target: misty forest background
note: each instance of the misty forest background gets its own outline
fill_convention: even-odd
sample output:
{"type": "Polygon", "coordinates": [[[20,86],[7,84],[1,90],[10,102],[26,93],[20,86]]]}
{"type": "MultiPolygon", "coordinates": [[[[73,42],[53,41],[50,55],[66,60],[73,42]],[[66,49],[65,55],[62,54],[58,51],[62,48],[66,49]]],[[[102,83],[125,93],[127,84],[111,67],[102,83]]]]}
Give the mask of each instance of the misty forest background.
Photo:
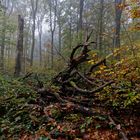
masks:
{"type": "Polygon", "coordinates": [[[140,136],[140,51],[140,0],[0,0],[0,140],[51,140],[55,139],[60,140],[115,140],[121,139],[126,140],[131,139],[138,140],[140,136]]]}
{"type": "Polygon", "coordinates": [[[135,18],[135,10],[132,14],[131,11],[140,5],[135,2],[128,1],[129,6],[124,6],[123,1],[103,0],[83,0],[77,1],[53,0],[49,1],[37,0],[27,0],[23,1],[9,0],[2,0],[1,3],[0,20],[1,24],[0,27],[1,37],[0,41],[1,45],[1,57],[0,62],[1,72],[8,73],[14,73],[15,65],[15,59],[17,47],[16,46],[17,42],[18,26],[18,14],[24,19],[24,26],[22,54],[21,62],[22,67],[21,74],[24,74],[29,71],[33,71],[48,72],[51,68],[52,73],[58,72],[64,68],[67,63],[71,51],[74,46],[80,43],[85,41],[87,35],[93,30],[92,35],[90,39],[96,42],[92,49],[95,53],[96,51],[99,56],[103,57],[114,51],[114,49],[119,48],[122,46],[129,45],[130,47],[131,41],[139,41],[139,31],[136,29],[135,33],[132,28],[139,28],[138,18],[135,18]]]}

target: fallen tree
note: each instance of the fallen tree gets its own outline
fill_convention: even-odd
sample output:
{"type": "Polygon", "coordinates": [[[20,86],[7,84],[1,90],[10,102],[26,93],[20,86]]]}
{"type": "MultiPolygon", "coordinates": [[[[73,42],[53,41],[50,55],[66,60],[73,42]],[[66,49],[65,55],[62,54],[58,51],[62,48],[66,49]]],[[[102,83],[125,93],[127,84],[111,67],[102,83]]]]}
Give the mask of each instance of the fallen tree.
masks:
{"type": "Polygon", "coordinates": [[[89,41],[91,34],[87,37],[87,38],[86,42],[78,45],[72,50],[67,68],[54,77],[52,81],[50,86],[46,88],[41,84],[41,82],[37,76],[36,75],[36,79],[38,82],[38,86],[39,88],[37,89],[38,93],[43,100],[49,99],[49,101],[53,101],[51,100],[57,101],[64,104],[70,104],[73,106],[73,110],[77,110],[77,111],[89,114],[94,114],[94,112],[89,108],[88,107],[89,102],[86,103],[82,101],[82,99],[77,102],[76,103],[76,98],[79,96],[85,98],[86,96],[87,100],[92,100],[92,101],[94,105],[93,99],[94,101],[94,94],[101,91],[105,87],[111,85],[113,82],[113,80],[108,81],[101,80],[97,78],[96,79],[92,76],[94,72],[92,71],[101,65],[106,65],[106,58],[105,58],[94,64],[90,66],[89,70],[85,73],[84,73],[80,70],[79,66],[84,63],[91,60],[89,53],[91,50],[90,48],[92,44],[96,44],[96,42],[89,42],[89,41]],[[79,52],[81,49],[81,53],[77,56],[77,51],[79,52]],[[52,85],[56,87],[58,89],[54,89],[53,90],[52,85]]]}

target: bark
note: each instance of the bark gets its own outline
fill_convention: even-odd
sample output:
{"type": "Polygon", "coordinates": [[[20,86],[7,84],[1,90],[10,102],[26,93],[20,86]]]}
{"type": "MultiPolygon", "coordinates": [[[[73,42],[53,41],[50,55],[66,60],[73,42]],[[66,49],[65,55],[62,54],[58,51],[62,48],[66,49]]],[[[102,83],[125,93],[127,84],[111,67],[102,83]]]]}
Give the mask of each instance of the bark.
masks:
{"type": "Polygon", "coordinates": [[[21,72],[22,68],[22,64],[23,52],[23,40],[24,26],[24,20],[19,14],[18,19],[18,33],[17,44],[16,49],[17,47],[17,53],[16,60],[15,71],[14,75],[17,76],[19,76],[21,72]]]}

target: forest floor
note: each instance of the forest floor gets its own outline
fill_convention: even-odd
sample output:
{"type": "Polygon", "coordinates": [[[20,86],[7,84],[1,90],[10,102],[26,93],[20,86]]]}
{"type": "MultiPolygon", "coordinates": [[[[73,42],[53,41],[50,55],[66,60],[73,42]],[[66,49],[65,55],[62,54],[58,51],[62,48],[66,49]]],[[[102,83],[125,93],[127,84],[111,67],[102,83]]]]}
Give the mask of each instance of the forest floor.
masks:
{"type": "MultiPolygon", "coordinates": [[[[118,50],[102,59],[96,59],[96,55],[88,49],[93,42],[81,44],[73,48],[68,66],[49,81],[47,81],[48,77],[44,74],[27,73],[24,77],[17,78],[5,76],[0,76],[0,140],[120,140],[118,139],[127,140],[136,140],[140,139],[140,81],[139,64],[135,57],[124,58],[112,64],[107,63],[107,59],[117,54],[118,50]],[[78,55],[76,54],[78,50],[78,55]]],[[[120,51],[124,54],[123,50],[120,51]]]]}

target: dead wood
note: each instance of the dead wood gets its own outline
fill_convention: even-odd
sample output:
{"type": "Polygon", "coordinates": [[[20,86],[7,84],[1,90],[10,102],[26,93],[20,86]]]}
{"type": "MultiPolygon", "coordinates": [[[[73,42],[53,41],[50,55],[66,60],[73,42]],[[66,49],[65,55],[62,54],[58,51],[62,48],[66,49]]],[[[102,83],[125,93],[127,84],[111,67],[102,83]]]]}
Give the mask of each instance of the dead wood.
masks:
{"type": "MultiPolygon", "coordinates": [[[[89,54],[90,49],[89,48],[94,42],[86,42],[83,44],[77,45],[72,51],[70,56],[69,63],[69,64],[66,69],[61,72],[57,75],[56,75],[52,81],[51,85],[58,87],[59,87],[57,92],[56,90],[51,88],[52,87],[44,88],[44,87],[38,76],[35,77],[38,83],[38,89],[37,93],[41,95],[39,96],[43,98],[41,99],[49,98],[49,99],[45,101],[49,102],[50,96],[54,101],[52,102],[56,103],[56,102],[61,105],[61,109],[66,113],[70,111],[74,112],[78,112],[90,116],[98,114],[100,114],[93,110],[93,106],[95,105],[94,101],[94,93],[102,91],[104,87],[111,85],[114,81],[104,81],[104,79],[90,79],[91,75],[91,72],[93,75],[93,70],[99,66],[103,64],[104,65],[106,65],[106,58],[101,60],[95,64],[91,66],[91,67],[88,74],[84,74],[79,70],[79,66],[83,63],[90,60],[88,52],[89,54]],[[82,52],[78,55],[76,55],[77,51],[79,51],[80,48],[82,52]],[[81,98],[80,100],[76,99],[75,96],[79,97],[80,94],[81,98]],[[82,78],[84,80],[79,80],[82,78]],[[82,86],[82,88],[80,87],[78,86],[82,86]],[[85,96],[87,97],[85,100],[85,96]]],[[[89,40],[89,37],[86,39],[89,40]]]]}
{"type": "Polygon", "coordinates": [[[89,83],[90,84],[95,86],[99,86],[99,85],[92,81],[91,81],[83,75],[81,75],[83,74],[78,71],[75,72],[79,75],[79,76],[85,80],[85,82],[89,83]]]}
{"type": "Polygon", "coordinates": [[[92,94],[100,91],[105,87],[113,83],[113,81],[110,81],[108,82],[103,85],[92,90],[83,89],[78,87],[75,83],[72,82],[70,83],[72,87],[73,87],[78,91],[81,93],[87,93],[92,94]]]}

